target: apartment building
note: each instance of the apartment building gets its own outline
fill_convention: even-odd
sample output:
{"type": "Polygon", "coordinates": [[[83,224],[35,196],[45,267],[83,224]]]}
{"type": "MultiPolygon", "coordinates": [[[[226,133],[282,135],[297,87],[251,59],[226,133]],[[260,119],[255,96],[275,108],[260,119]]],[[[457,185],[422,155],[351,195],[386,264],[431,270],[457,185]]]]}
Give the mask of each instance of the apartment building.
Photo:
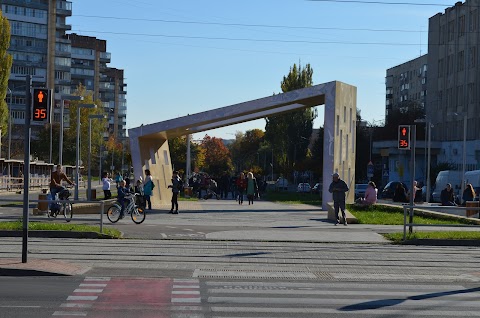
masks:
{"type": "Polygon", "coordinates": [[[385,112],[386,116],[386,120],[388,120],[389,114],[393,109],[403,108],[411,106],[415,104],[423,108],[425,108],[427,100],[427,53],[417,58],[391,68],[386,71],[386,107],[385,112]]]}
{"type": "MultiPolygon", "coordinates": [[[[66,18],[72,15],[72,3],[68,1],[52,0],[0,0],[1,9],[5,17],[11,22],[11,40],[9,52],[14,58],[8,85],[7,103],[10,107],[13,125],[24,125],[26,96],[25,75],[32,75],[33,86],[41,86],[54,89],[55,99],[59,99],[62,94],[70,94],[71,43],[69,39],[65,37],[66,31],[71,29],[70,25],[66,24],[66,18]]],[[[22,129],[14,130],[13,134],[19,139],[22,129]]],[[[34,134],[37,127],[32,128],[34,134]]]]}
{"type": "Polygon", "coordinates": [[[94,100],[100,100],[108,118],[108,129],[104,137],[114,136],[120,141],[126,140],[126,112],[127,108],[125,95],[126,95],[124,76],[124,70],[108,67],[107,65],[111,60],[111,54],[106,51],[107,41],[93,37],[78,35],[74,33],[66,36],[71,40],[72,49],[71,60],[71,88],[73,92],[80,84],[93,93],[94,100]]]}
{"type": "Polygon", "coordinates": [[[480,168],[480,84],[480,62],[479,58],[480,38],[480,0],[469,0],[464,2],[458,2],[444,11],[433,16],[429,19],[428,52],[429,78],[427,88],[430,94],[427,107],[427,119],[435,126],[432,130],[432,139],[444,142],[440,159],[450,162],[459,162],[466,161],[467,168],[480,168]],[[465,140],[465,146],[460,141],[465,140]]]}

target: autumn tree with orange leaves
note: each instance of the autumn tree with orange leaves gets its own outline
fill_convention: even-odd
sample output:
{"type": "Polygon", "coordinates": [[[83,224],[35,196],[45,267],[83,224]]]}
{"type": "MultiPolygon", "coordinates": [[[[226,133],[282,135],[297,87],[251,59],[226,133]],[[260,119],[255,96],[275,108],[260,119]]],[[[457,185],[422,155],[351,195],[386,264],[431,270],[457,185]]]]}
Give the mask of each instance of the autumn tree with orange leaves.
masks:
{"type": "Polygon", "coordinates": [[[211,175],[220,176],[224,171],[230,172],[233,170],[233,166],[231,157],[230,152],[223,142],[222,138],[211,137],[206,134],[202,141],[201,146],[204,150],[205,155],[205,159],[202,166],[200,168],[211,175]]]}

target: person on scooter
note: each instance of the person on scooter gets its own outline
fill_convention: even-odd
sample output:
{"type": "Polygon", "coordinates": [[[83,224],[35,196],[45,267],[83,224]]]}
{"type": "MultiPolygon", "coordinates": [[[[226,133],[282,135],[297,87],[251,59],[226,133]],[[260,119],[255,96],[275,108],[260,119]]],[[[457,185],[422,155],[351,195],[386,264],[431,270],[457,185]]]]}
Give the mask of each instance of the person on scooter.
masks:
{"type": "Polygon", "coordinates": [[[71,185],[75,185],[65,174],[62,170],[62,167],[59,163],[56,168],[56,171],[52,172],[51,176],[50,189],[51,199],[55,201],[56,195],[56,194],[60,192],[65,189],[62,185],[62,181],[65,181],[71,185]]]}

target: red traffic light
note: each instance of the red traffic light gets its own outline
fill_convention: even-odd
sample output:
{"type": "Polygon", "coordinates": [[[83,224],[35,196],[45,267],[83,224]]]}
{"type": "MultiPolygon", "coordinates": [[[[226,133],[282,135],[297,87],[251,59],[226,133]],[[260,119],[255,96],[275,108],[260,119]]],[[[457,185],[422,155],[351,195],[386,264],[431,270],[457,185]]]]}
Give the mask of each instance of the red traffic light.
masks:
{"type": "Polygon", "coordinates": [[[410,149],[410,126],[406,125],[401,125],[399,126],[398,137],[398,148],[407,150],[410,149]]]}
{"type": "Polygon", "coordinates": [[[37,122],[43,122],[48,120],[49,98],[49,89],[33,89],[33,98],[32,117],[32,121],[37,122]]]}

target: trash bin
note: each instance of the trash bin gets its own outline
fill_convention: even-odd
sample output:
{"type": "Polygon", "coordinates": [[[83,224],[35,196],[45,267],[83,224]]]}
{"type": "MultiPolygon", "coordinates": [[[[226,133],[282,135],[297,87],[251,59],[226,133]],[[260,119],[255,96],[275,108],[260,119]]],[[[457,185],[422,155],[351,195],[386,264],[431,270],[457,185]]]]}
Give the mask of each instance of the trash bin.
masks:
{"type": "MultiPolygon", "coordinates": [[[[466,207],[479,207],[479,202],[477,201],[467,201],[466,203],[466,207]]],[[[479,210],[472,210],[466,209],[466,217],[471,217],[476,214],[479,213],[479,210]]]]}
{"type": "MultiPolygon", "coordinates": [[[[91,190],[90,194],[91,192],[91,200],[96,200],[96,189],[91,189],[90,192],[91,190]]],[[[88,199],[88,188],[86,191],[87,197],[88,199]]]]}
{"type": "MultiPolygon", "coordinates": [[[[37,205],[37,209],[40,211],[48,211],[48,202],[38,202],[37,205]]],[[[47,194],[39,194],[38,196],[38,200],[47,200],[47,194]]]]}

